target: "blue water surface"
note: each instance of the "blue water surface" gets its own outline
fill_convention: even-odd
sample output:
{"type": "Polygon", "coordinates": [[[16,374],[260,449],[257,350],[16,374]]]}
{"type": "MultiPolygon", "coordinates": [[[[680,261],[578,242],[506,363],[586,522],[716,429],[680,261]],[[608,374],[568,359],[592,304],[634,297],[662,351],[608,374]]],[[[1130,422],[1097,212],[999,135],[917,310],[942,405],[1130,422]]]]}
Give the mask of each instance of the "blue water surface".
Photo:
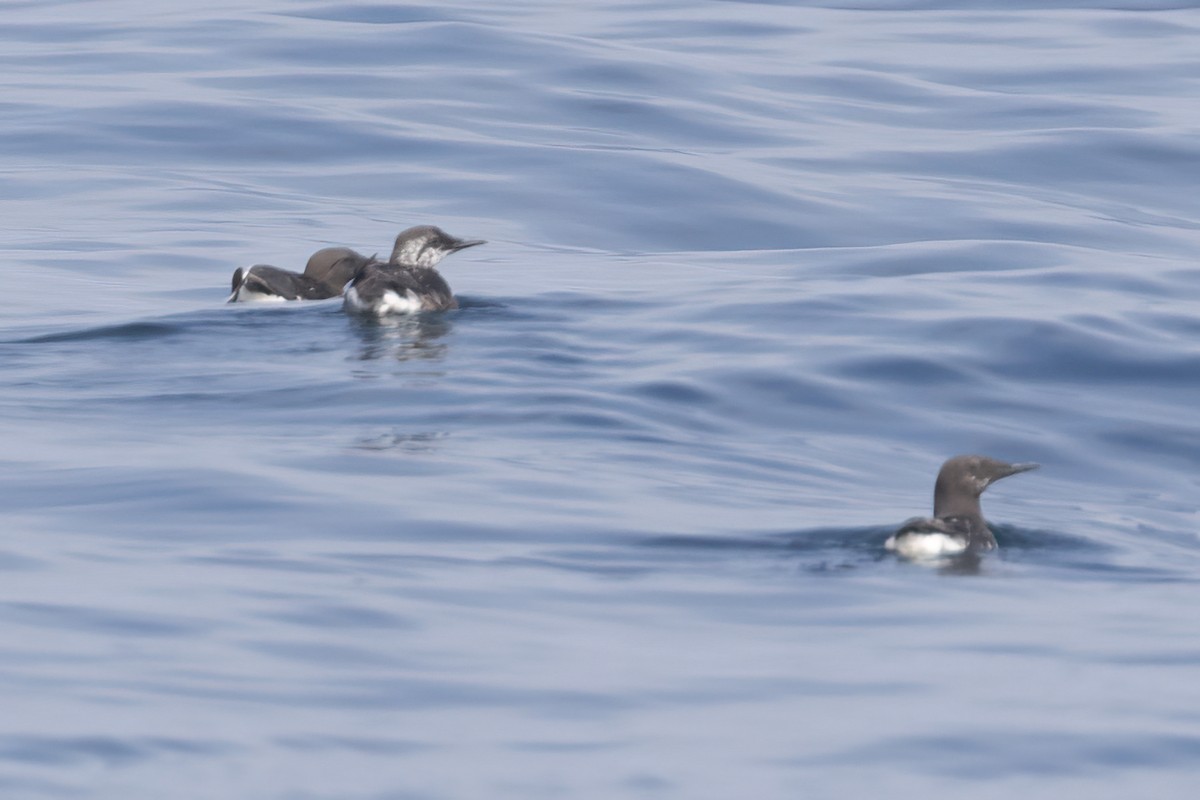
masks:
{"type": "Polygon", "coordinates": [[[752,2],[660,0],[391,3],[45,1],[0,3],[0,279],[5,301],[0,319],[0,797],[363,800],[680,798],[1192,798],[1199,784],[1200,428],[1200,10],[1178,2],[752,2]],[[489,243],[444,261],[460,310],[379,324],[347,317],[338,303],[225,305],[234,268],[262,262],[298,270],[313,250],[335,244],[386,255],[398,230],[422,222],[489,243]],[[1001,550],[956,569],[898,562],[882,544],[900,520],[928,512],[933,478],[945,457],[970,452],[1044,464],[985,495],[1001,550]]]}

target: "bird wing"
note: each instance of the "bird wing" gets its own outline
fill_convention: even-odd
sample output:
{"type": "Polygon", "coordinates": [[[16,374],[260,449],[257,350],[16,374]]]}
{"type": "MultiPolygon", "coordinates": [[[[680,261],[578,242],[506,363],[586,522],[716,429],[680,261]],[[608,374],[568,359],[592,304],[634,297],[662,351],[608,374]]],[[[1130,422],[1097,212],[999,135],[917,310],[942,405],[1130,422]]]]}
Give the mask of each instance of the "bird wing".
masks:
{"type": "Polygon", "coordinates": [[[295,300],[301,298],[308,283],[302,276],[279,268],[267,265],[257,265],[252,267],[244,274],[241,286],[251,291],[263,294],[276,295],[287,300],[295,300]]]}
{"type": "Polygon", "coordinates": [[[457,307],[452,291],[441,275],[431,268],[421,268],[415,269],[401,266],[370,263],[361,268],[351,284],[361,302],[369,306],[378,303],[389,291],[403,297],[421,298],[422,310],[443,310],[457,307]]]}
{"type": "Polygon", "coordinates": [[[968,529],[960,524],[958,518],[953,517],[941,518],[926,518],[918,517],[906,520],[896,532],[895,535],[938,533],[953,536],[965,536],[969,533],[968,529]]]}

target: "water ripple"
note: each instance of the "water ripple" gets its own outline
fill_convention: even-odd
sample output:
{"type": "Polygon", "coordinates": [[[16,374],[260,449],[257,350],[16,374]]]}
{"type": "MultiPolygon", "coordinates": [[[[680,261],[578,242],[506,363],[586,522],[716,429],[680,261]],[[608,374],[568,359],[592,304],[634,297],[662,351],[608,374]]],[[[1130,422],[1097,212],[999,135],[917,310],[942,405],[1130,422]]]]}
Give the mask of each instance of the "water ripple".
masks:
{"type": "Polygon", "coordinates": [[[1195,189],[1195,12],[1179,3],[911,3],[645,2],[403,5],[261,0],[253,9],[184,4],[7,3],[1,53],[0,167],[8,306],[0,323],[3,550],[0,794],[67,797],[252,796],[264,798],[734,796],[856,795],[887,785],[900,794],[952,794],[979,777],[1020,777],[1033,798],[1095,794],[1094,774],[1180,797],[1194,791],[1194,615],[1188,592],[1200,576],[1198,376],[1200,210],[1195,189]],[[385,255],[397,231],[424,222],[490,242],[442,263],[461,309],[380,323],[346,316],[338,303],[225,305],[232,269],[260,262],[298,270],[314,250],[336,244],[385,255]],[[901,519],[928,511],[938,465],[966,451],[1044,463],[1035,479],[988,490],[999,551],[930,568],[896,559],[882,544],[901,519]]]}

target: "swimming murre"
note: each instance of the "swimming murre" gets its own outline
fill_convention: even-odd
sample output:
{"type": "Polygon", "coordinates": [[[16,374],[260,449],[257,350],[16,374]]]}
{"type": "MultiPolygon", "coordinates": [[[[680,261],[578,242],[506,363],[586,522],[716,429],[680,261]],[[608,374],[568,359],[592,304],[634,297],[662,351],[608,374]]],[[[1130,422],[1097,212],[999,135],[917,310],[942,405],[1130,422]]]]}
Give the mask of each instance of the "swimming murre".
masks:
{"type": "Polygon", "coordinates": [[[345,286],[362,266],[372,260],[347,247],[329,247],[317,251],[310,257],[302,274],[267,265],[256,265],[246,269],[239,268],[233,273],[232,290],[228,302],[253,302],[327,299],[340,296],[345,286]]]}
{"type": "Polygon", "coordinates": [[[1001,478],[1038,468],[1036,463],[1007,463],[980,455],[961,455],[949,459],[942,465],[936,481],[934,493],[934,516],[930,518],[914,518],[907,521],[884,543],[886,548],[912,559],[928,558],[986,551],[996,548],[996,541],[981,512],[980,496],[990,484],[1001,478]]]}
{"type": "Polygon", "coordinates": [[[482,240],[464,240],[451,236],[435,226],[424,225],[406,229],[398,235],[388,263],[370,261],[359,268],[345,292],[344,307],[349,311],[381,317],[389,315],[453,309],[459,306],[448,284],[434,267],[446,256],[463,249],[486,243],[482,240]]]}

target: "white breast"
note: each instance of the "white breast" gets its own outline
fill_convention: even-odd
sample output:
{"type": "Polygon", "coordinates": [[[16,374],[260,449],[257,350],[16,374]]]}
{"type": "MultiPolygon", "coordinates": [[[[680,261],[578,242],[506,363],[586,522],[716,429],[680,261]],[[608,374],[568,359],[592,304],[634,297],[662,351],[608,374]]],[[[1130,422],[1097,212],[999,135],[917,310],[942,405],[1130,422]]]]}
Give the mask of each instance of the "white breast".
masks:
{"type": "Polygon", "coordinates": [[[286,302],[287,299],[277,294],[260,292],[254,291],[246,287],[244,282],[232,295],[229,300],[239,302],[286,302]]]}
{"type": "Polygon", "coordinates": [[[913,559],[932,558],[963,553],[967,547],[967,539],[952,536],[942,533],[911,533],[898,537],[894,535],[888,538],[885,544],[885,548],[895,551],[904,557],[913,559]]]}

